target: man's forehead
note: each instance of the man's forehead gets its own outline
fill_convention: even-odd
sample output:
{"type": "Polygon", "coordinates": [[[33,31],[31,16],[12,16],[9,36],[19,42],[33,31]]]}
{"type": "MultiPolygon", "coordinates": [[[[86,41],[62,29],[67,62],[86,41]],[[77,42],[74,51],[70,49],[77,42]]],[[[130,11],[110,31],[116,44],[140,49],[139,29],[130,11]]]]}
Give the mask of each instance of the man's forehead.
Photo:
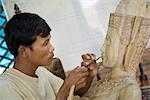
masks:
{"type": "Polygon", "coordinates": [[[51,35],[47,35],[46,37],[43,37],[39,35],[35,38],[38,39],[50,39],[51,37],[51,35]]]}

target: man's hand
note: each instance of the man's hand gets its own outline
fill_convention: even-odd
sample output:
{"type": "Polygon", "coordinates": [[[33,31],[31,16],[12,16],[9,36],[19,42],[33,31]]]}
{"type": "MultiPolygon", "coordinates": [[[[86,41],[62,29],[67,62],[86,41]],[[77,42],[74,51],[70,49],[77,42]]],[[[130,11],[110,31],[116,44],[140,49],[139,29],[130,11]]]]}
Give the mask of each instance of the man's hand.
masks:
{"type": "Polygon", "coordinates": [[[83,84],[81,85],[84,85],[83,81],[84,83],[85,79],[89,74],[89,72],[87,68],[83,67],[76,67],[75,69],[71,71],[67,77],[66,76],[65,82],[70,86],[82,83],[83,83],[83,84]]]}
{"type": "Polygon", "coordinates": [[[70,89],[74,84],[76,89],[76,86],[78,84],[80,84],[80,86],[78,87],[77,88],[83,87],[81,86],[85,85],[85,81],[84,78],[89,76],[89,72],[87,68],[83,66],[84,67],[77,67],[69,73],[67,77],[65,79],[63,84],[60,89],[56,98],[56,100],[66,100],[69,94],[70,89]]]}
{"type": "Polygon", "coordinates": [[[82,96],[83,95],[86,93],[91,85],[93,78],[97,76],[97,64],[95,58],[96,58],[94,54],[85,54],[83,55],[82,56],[83,62],[81,63],[81,67],[86,67],[88,69],[89,75],[88,76],[83,78],[77,82],[75,89],[75,94],[82,96]]]}
{"type": "Polygon", "coordinates": [[[91,76],[91,77],[95,77],[97,74],[98,69],[96,61],[96,56],[94,54],[90,54],[89,53],[82,55],[83,63],[82,61],[81,66],[83,66],[87,67],[91,76]]]}

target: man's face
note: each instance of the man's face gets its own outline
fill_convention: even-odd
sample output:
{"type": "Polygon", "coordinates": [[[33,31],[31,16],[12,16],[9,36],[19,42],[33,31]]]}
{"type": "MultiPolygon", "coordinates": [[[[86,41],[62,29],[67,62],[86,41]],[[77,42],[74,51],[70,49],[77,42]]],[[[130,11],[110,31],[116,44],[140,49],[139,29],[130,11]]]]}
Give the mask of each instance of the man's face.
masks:
{"type": "Polygon", "coordinates": [[[30,51],[30,55],[28,56],[28,60],[33,64],[39,66],[46,66],[50,64],[52,60],[54,55],[53,50],[54,52],[54,49],[49,40],[50,40],[50,35],[46,37],[37,36],[36,39],[36,40],[32,45],[32,50],[30,51]]]}

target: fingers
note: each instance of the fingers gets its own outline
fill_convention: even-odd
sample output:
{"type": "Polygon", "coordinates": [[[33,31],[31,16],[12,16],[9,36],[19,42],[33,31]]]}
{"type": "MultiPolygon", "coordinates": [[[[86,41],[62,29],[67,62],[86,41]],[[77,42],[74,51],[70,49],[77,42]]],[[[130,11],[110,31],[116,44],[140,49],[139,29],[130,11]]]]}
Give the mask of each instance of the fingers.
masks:
{"type": "Polygon", "coordinates": [[[79,77],[85,77],[89,75],[89,73],[88,68],[87,68],[83,66],[81,67],[79,67],[77,68],[78,72],[79,73],[77,73],[79,77]]]}
{"type": "Polygon", "coordinates": [[[82,55],[83,63],[82,61],[81,66],[83,66],[90,67],[87,65],[93,64],[91,63],[96,63],[95,58],[96,60],[96,56],[95,55],[91,53],[92,54],[87,53],[87,54],[82,55]]]}
{"type": "Polygon", "coordinates": [[[87,54],[82,55],[82,59],[85,60],[95,60],[96,58],[95,54],[91,53],[87,53],[87,54]]]}
{"type": "Polygon", "coordinates": [[[88,62],[90,61],[85,61],[81,63],[81,66],[88,66],[91,62],[92,64],[92,61],[88,62]]]}
{"type": "Polygon", "coordinates": [[[76,87],[76,91],[77,90],[86,86],[86,79],[88,78],[84,78],[80,79],[75,85],[76,87]]]}
{"type": "Polygon", "coordinates": [[[91,59],[94,60],[96,59],[96,55],[92,53],[91,54],[87,53],[88,57],[89,55],[91,59]]]}
{"type": "Polygon", "coordinates": [[[78,66],[73,70],[77,73],[83,73],[88,71],[88,69],[87,68],[83,66],[83,67],[78,66]]]}
{"type": "Polygon", "coordinates": [[[69,73],[70,74],[66,77],[65,82],[66,80],[67,84],[71,85],[76,84],[79,80],[88,76],[89,74],[89,73],[88,69],[84,67],[78,67],[80,66],[77,67],[69,73]]]}
{"type": "Polygon", "coordinates": [[[79,80],[76,85],[84,84],[86,80],[86,78],[83,78],[79,80]]]}
{"type": "Polygon", "coordinates": [[[96,56],[95,55],[91,53],[92,54],[87,53],[87,54],[82,55],[83,63],[82,61],[81,65],[86,66],[91,63],[96,59],[96,56]]]}
{"type": "Polygon", "coordinates": [[[88,68],[84,67],[85,66],[81,67],[77,66],[79,67],[77,67],[72,71],[71,71],[70,75],[74,76],[77,80],[78,80],[84,77],[87,77],[89,74],[88,68]]]}
{"type": "Polygon", "coordinates": [[[83,66],[87,67],[89,72],[92,77],[94,77],[97,73],[97,69],[96,56],[95,55],[91,53],[87,53],[87,54],[82,55],[83,63],[82,61],[81,66],[83,66]]]}

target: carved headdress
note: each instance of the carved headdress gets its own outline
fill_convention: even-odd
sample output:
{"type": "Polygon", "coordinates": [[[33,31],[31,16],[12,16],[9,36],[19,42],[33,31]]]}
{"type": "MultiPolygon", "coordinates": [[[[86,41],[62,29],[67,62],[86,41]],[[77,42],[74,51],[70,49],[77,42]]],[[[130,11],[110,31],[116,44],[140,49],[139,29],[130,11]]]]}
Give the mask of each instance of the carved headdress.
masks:
{"type": "Polygon", "coordinates": [[[130,75],[135,76],[136,69],[137,69],[143,53],[149,38],[150,30],[150,20],[149,18],[145,18],[150,14],[145,14],[148,10],[146,9],[150,8],[148,5],[149,3],[144,2],[144,0],[135,0],[135,3],[134,0],[122,0],[118,6],[116,10],[116,13],[112,13],[110,16],[109,22],[108,33],[106,34],[117,34],[121,37],[120,42],[121,44],[126,46],[126,50],[124,55],[123,64],[125,68],[124,68],[126,72],[130,73],[130,75]],[[114,31],[115,30],[117,31],[114,31]]]}

